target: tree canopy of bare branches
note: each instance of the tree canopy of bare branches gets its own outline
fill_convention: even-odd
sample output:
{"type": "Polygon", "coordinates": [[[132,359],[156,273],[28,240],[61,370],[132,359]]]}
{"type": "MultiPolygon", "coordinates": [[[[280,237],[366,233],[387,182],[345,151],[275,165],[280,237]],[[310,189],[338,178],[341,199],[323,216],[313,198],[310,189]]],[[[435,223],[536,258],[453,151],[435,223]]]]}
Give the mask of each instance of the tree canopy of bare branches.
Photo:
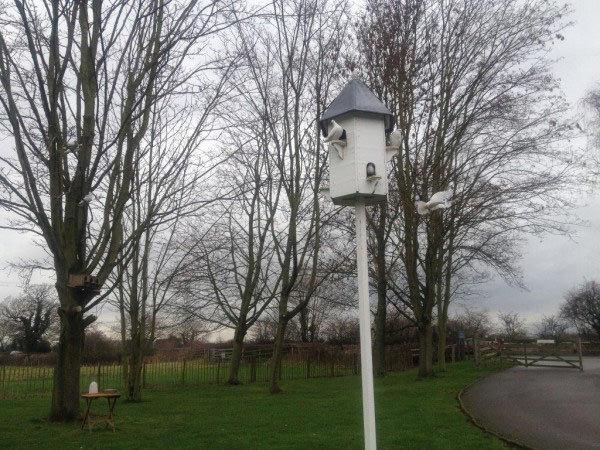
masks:
{"type": "Polygon", "coordinates": [[[471,308],[464,308],[463,310],[455,314],[451,318],[451,323],[449,324],[455,332],[463,331],[467,337],[472,337],[476,335],[482,338],[490,336],[493,331],[493,325],[488,311],[471,308]]]}
{"type": "Polygon", "coordinates": [[[194,86],[195,57],[201,59],[207,45],[206,39],[231,24],[233,9],[229,2],[175,0],[125,1],[82,0],[63,2],[46,0],[35,2],[19,0],[4,10],[0,23],[0,125],[4,134],[11,136],[12,148],[0,158],[0,206],[11,213],[0,227],[34,233],[41,239],[52,262],[60,305],[61,327],[58,362],[55,373],[51,413],[52,420],[75,420],[79,406],[79,371],[84,330],[95,318],[84,314],[97,303],[95,289],[81,289],[69,286],[71,275],[96,275],[102,285],[116,266],[123,247],[143,233],[148,222],[144,221],[123,236],[123,216],[135,189],[135,167],[141,144],[148,132],[153,108],[167,93],[194,86]]]}
{"type": "Polygon", "coordinates": [[[587,281],[569,292],[566,296],[565,302],[561,305],[561,316],[575,327],[580,335],[596,334],[600,338],[600,285],[595,281],[587,281]]]}
{"type": "Polygon", "coordinates": [[[565,334],[569,328],[568,322],[562,317],[558,315],[552,316],[544,316],[536,326],[536,330],[540,339],[551,339],[558,343],[564,338],[565,334]]]}
{"type": "Polygon", "coordinates": [[[497,317],[499,322],[499,328],[498,330],[503,339],[510,341],[516,341],[523,339],[527,336],[527,332],[525,328],[525,321],[517,312],[507,312],[505,313],[499,313],[497,317]]]}
{"type": "Polygon", "coordinates": [[[420,374],[426,376],[432,373],[432,321],[437,313],[441,349],[444,344],[449,302],[462,281],[479,279],[472,276],[455,277],[460,272],[480,274],[488,267],[510,281],[518,282],[517,248],[523,232],[564,231],[562,220],[550,220],[548,212],[561,213],[568,203],[564,193],[570,181],[569,158],[560,144],[568,137],[572,128],[563,117],[566,106],[556,80],[552,77],[546,51],[565,25],[564,17],[569,8],[540,0],[519,1],[433,0],[367,1],[366,13],[357,26],[361,56],[355,60],[364,66],[368,83],[395,113],[402,143],[393,170],[393,181],[390,186],[390,201],[400,203],[401,213],[391,237],[401,262],[396,270],[387,268],[388,286],[393,295],[392,300],[406,310],[419,329],[421,345],[420,374]],[[450,190],[454,198],[451,208],[424,216],[418,216],[414,203],[417,198],[428,199],[434,192],[450,190]]]}
{"type": "Polygon", "coordinates": [[[50,342],[52,330],[56,330],[56,308],[58,304],[52,286],[46,285],[32,285],[25,287],[22,295],[12,298],[7,298],[0,306],[0,319],[6,327],[5,331],[10,338],[12,349],[32,353],[50,351],[50,342]]]}
{"type": "Polygon", "coordinates": [[[596,145],[600,145],[600,85],[596,85],[594,88],[590,89],[584,99],[585,105],[589,108],[591,115],[591,120],[589,124],[592,128],[590,131],[591,136],[593,136],[594,141],[596,145]]]}

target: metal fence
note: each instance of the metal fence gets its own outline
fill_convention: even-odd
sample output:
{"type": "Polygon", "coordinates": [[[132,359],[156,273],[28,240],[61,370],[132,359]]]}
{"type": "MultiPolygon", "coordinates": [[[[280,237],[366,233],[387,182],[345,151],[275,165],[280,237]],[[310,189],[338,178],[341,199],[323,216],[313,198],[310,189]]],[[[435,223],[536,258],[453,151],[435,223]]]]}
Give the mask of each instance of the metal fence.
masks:
{"type": "MultiPolygon", "coordinates": [[[[231,363],[231,351],[227,349],[206,349],[193,358],[170,361],[160,361],[155,358],[147,358],[144,363],[142,373],[143,388],[152,389],[181,386],[193,386],[226,383],[231,363]]],[[[286,348],[280,371],[282,380],[345,376],[360,374],[360,356],[358,346],[293,345],[286,348]]],[[[13,365],[8,364],[0,365],[0,399],[49,396],[52,389],[53,367],[46,365],[13,365]]],[[[123,367],[119,364],[98,364],[81,366],[80,384],[81,392],[86,391],[91,381],[97,381],[100,389],[123,387],[123,367]]],[[[269,349],[244,352],[238,375],[239,380],[243,383],[268,381],[272,353],[269,349]]],[[[401,371],[413,367],[416,361],[414,351],[408,346],[399,345],[386,347],[386,365],[388,371],[401,371]]]]}

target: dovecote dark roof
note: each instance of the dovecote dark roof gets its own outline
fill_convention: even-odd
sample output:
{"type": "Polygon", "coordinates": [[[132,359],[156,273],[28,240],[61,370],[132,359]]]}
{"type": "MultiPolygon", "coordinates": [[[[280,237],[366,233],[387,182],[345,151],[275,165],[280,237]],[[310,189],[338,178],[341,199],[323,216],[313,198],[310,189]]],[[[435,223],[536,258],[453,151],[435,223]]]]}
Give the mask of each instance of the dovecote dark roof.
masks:
{"type": "Polygon", "coordinates": [[[325,137],[328,133],[328,126],[330,120],[342,115],[352,112],[364,113],[368,115],[383,115],[386,127],[386,132],[391,132],[394,127],[393,115],[390,111],[368,88],[363,82],[357,79],[352,79],[342,90],[325,111],[320,121],[321,131],[325,137]]]}

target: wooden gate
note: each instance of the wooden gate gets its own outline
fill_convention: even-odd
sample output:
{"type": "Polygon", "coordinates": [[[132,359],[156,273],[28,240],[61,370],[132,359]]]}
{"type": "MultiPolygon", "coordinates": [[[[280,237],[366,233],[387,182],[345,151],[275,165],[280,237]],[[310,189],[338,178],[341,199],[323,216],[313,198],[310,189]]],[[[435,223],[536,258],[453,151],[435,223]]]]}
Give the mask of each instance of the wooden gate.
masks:
{"type": "Polygon", "coordinates": [[[557,344],[540,344],[527,342],[521,343],[503,343],[499,349],[499,356],[501,360],[505,360],[520,365],[527,367],[560,368],[576,369],[583,370],[582,356],[581,351],[581,343],[568,342],[557,344]]]}

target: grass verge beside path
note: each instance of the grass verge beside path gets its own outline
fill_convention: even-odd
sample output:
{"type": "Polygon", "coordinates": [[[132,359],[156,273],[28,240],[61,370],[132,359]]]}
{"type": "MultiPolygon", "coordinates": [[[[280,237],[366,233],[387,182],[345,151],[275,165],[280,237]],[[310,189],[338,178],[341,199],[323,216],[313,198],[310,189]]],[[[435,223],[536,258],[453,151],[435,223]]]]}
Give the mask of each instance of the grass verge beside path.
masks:
{"type": "MultiPolygon", "coordinates": [[[[118,401],[116,408],[116,434],[98,425],[91,434],[76,424],[66,425],[50,424],[43,418],[49,408],[49,399],[6,400],[0,402],[0,448],[89,449],[203,448],[208,449],[361,449],[363,445],[360,377],[346,377],[288,381],[283,383],[284,393],[276,396],[268,394],[266,384],[262,383],[235,387],[209,386],[144,392],[146,401],[137,404],[118,401]]],[[[376,400],[378,449],[410,448],[437,449],[503,449],[502,441],[476,428],[460,411],[456,397],[458,391],[480,377],[492,372],[495,368],[475,370],[472,361],[456,365],[430,379],[417,381],[415,370],[392,374],[385,378],[376,380],[376,400]]],[[[99,399],[93,404],[93,412],[107,413],[107,403],[99,399]]]]}

